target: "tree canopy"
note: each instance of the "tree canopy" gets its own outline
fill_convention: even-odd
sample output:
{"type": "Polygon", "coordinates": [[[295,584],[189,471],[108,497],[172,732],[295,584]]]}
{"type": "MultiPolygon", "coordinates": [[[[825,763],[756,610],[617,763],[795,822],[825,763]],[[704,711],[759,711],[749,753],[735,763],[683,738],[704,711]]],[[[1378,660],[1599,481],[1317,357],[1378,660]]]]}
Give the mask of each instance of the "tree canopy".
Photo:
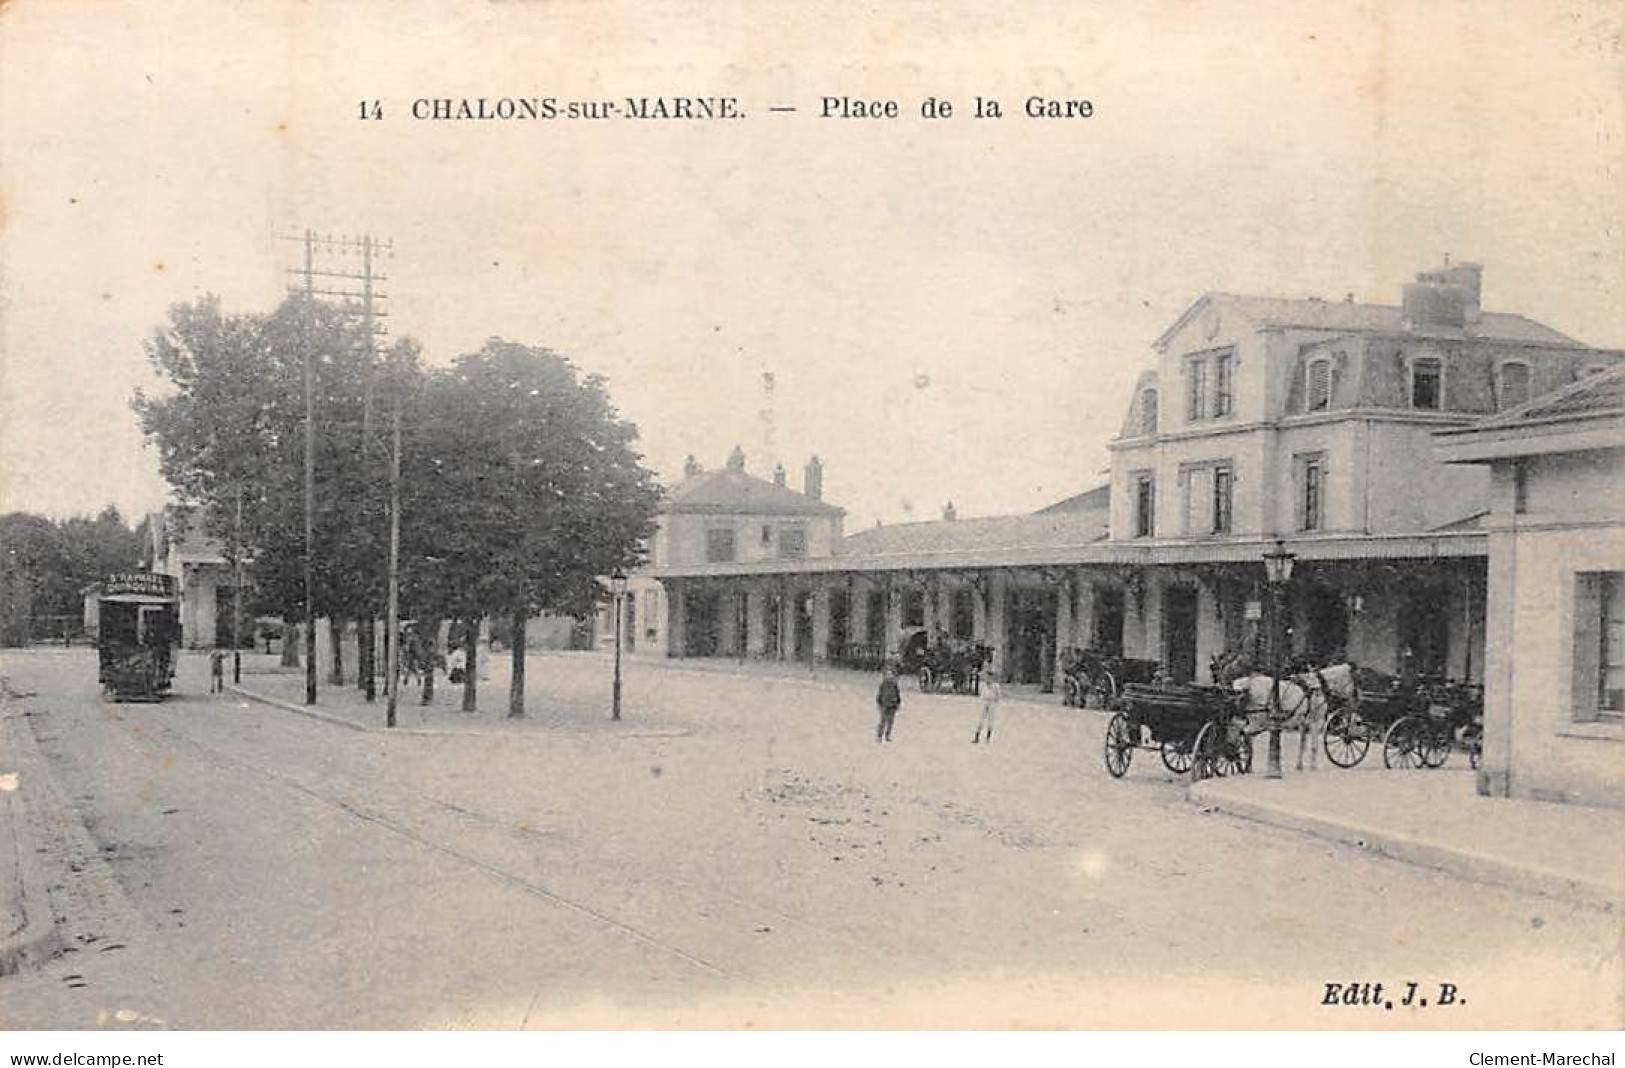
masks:
{"type": "MultiPolygon", "coordinates": [[[[388,462],[391,415],[399,404],[402,424],[401,589],[405,615],[472,623],[491,614],[519,621],[542,612],[584,617],[603,597],[598,577],[636,565],[653,528],[660,489],[635,449],[638,429],[615,410],[602,377],[580,374],[567,358],[546,348],[497,339],[441,368],[425,369],[416,342],[401,340],[380,360],[360,332],[353,315],[295,296],[270,315],[226,314],[212,296],[175,308],[147,345],[150,361],[169,384],[160,396],[138,393],[132,402],[146,433],[159,449],[163,473],[183,502],[207,506],[209,532],[248,558],[262,608],[296,618],[304,615],[304,353],[312,352],[316,384],[315,614],[370,621],[382,613],[387,540],[388,462]]],[[[523,663],[517,660],[511,712],[523,707],[523,663]]]]}

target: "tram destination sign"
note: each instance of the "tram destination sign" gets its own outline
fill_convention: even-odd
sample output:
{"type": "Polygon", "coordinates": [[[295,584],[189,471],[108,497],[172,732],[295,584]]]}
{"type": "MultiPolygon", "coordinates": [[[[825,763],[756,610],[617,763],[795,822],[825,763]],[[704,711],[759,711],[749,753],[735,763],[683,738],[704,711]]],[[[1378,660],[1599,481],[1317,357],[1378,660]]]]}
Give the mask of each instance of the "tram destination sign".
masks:
{"type": "Polygon", "coordinates": [[[102,597],[135,594],[171,598],[176,596],[175,581],[173,577],[168,575],[148,572],[121,572],[110,575],[103,583],[102,597]]]}

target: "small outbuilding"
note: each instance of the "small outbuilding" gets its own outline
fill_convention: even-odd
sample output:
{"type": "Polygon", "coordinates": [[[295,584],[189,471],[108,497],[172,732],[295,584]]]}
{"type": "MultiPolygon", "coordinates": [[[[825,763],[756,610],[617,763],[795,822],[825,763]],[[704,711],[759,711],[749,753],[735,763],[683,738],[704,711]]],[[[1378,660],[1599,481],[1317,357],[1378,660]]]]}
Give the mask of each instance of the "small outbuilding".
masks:
{"type": "Polygon", "coordinates": [[[1491,508],[1487,519],[1488,551],[1485,743],[1478,784],[1481,795],[1625,806],[1625,369],[1616,365],[1468,427],[1440,432],[1435,440],[1439,458],[1447,463],[1487,465],[1491,472],[1491,508]]]}

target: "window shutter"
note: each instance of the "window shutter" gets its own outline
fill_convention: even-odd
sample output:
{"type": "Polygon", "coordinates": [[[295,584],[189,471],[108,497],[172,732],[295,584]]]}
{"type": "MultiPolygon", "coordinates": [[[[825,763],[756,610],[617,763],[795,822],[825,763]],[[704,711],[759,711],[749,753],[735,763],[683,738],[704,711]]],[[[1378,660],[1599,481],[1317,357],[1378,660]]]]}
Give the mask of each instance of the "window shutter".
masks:
{"type": "Polygon", "coordinates": [[[1310,362],[1308,369],[1308,379],[1306,393],[1306,409],[1311,412],[1329,409],[1332,391],[1332,366],[1330,361],[1325,359],[1317,359],[1310,362]]]}
{"type": "Polygon", "coordinates": [[[1521,363],[1508,363],[1501,366],[1501,384],[1500,409],[1507,409],[1521,406],[1529,400],[1529,379],[1530,373],[1528,365],[1521,363]]]}

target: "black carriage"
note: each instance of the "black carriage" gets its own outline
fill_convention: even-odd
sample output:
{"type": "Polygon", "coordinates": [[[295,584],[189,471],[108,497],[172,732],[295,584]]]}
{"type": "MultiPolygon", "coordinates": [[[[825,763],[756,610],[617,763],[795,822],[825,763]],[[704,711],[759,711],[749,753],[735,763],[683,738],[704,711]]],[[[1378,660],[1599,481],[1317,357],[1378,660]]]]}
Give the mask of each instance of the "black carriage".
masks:
{"type": "Polygon", "coordinates": [[[1453,749],[1459,748],[1467,754],[1470,766],[1476,770],[1481,761],[1483,732],[1483,691],[1480,685],[1453,680],[1438,679],[1421,682],[1410,712],[1392,723],[1382,737],[1384,766],[1390,768],[1438,768],[1445,763],[1453,749]]]}
{"type": "Polygon", "coordinates": [[[920,652],[916,674],[921,692],[949,692],[957,694],[979,694],[982,671],[992,657],[992,647],[980,642],[941,638],[924,646],[920,652]]]}
{"type": "Polygon", "coordinates": [[[100,681],[106,694],[117,701],[158,701],[168,694],[173,677],[175,654],[180,639],[179,604],[174,578],[166,575],[137,572],[109,576],[98,593],[96,622],[100,681]]]}
{"type": "Polygon", "coordinates": [[[1381,741],[1385,768],[1436,768],[1443,765],[1454,747],[1467,753],[1471,767],[1478,767],[1482,751],[1483,687],[1438,677],[1419,677],[1407,680],[1360,668],[1355,674],[1356,694],[1353,700],[1339,701],[1328,714],[1322,743],[1329,760],[1345,769],[1360,764],[1373,744],[1381,741]]]}
{"type": "Polygon", "coordinates": [[[1070,647],[1063,651],[1061,665],[1064,679],[1063,704],[1068,707],[1088,707],[1111,708],[1129,684],[1148,684],[1155,678],[1161,666],[1157,660],[1127,658],[1099,650],[1070,647]]]}
{"type": "Polygon", "coordinates": [[[1252,744],[1246,729],[1245,696],[1225,688],[1182,683],[1160,682],[1150,684],[1126,683],[1116,702],[1116,710],[1106,727],[1104,750],[1106,768],[1113,777],[1121,778],[1128,771],[1134,749],[1158,750],[1165,767],[1179,775],[1195,769],[1198,778],[1248,773],[1252,765],[1252,744]]]}

